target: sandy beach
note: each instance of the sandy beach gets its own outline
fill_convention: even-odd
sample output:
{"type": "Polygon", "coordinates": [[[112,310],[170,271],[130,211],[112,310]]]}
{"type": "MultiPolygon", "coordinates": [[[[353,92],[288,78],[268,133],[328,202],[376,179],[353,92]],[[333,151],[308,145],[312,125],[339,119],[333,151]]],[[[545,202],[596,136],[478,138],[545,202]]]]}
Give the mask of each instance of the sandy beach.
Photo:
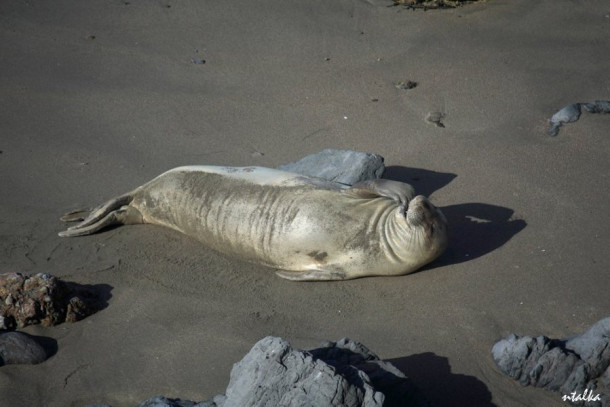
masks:
{"type": "Polygon", "coordinates": [[[567,406],[559,394],[520,385],[496,369],[490,353],[494,343],[510,333],[558,338],[576,335],[610,313],[609,249],[610,245],[610,115],[584,113],[577,122],[564,125],[556,138],[547,136],[548,120],[558,110],[571,103],[610,99],[610,5],[604,0],[491,0],[454,9],[422,11],[390,6],[392,0],[282,1],[38,1],[4,0],[0,10],[0,273],[49,273],[68,281],[93,286],[105,298],[106,308],[79,322],[51,327],[31,326],[23,331],[56,340],[57,352],[43,364],[0,366],[0,406],[82,406],[96,403],[129,407],[158,394],[200,402],[225,391],[231,368],[259,339],[273,334],[304,350],[344,336],[359,341],[410,377],[437,406],[567,406]],[[87,237],[59,238],[64,212],[94,205],[130,190],[173,167],[190,164],[279,166],[327,148],[351,149],[385,156],[386,178],[408,182],[443,210],[450,224],[450,246],[438,260],[412,275],[336,282],[295,283],[278,278],[272,270],[223,256],[176,232],[150,225],[122,227],[87,237]],[[412,89],[400,89],[400,81],[417,83],[412,89]]]}

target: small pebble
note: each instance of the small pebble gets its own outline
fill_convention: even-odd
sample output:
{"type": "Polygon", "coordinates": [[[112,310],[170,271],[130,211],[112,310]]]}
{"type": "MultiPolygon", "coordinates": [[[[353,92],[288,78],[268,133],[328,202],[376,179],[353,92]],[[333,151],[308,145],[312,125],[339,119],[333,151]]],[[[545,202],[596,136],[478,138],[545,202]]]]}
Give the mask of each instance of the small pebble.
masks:
{"type": "Polygon", "coordinates": [[[425,120],[429,123],[435,124],[436,126],[441,128],[445,128],[445,126],[442,122],[442,120],[445,116],[443,113],[439,112],[431,112],[427,115],[425,120]]]}
{"type": "Polygon", "coordinates": [[[400,81],[394,84],[397,89],[406,90],[412,89],[414,88],[418,85],[417,82],[416,82],[408,80],[406,81],[400,81]]]}

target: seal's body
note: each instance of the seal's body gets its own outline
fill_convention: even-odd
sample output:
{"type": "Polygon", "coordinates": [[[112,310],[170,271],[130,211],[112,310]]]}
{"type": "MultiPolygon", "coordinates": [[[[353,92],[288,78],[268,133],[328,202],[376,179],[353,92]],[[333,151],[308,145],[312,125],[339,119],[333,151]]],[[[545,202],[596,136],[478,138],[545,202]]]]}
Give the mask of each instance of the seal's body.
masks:
{"type": "MultiPolygon", "coordinates": [[[[447,245],[446,222],[443,214],[423,196],[413,197],[413,190],[408,184],[385,180],[364,181],[351,187],[301,175],[262,167],[241,167],[190,166],[177,168],[167,172],[129,193],[116,198],[93,210],[83,222],[63,232],[59,236],[74,236],[90,234],[112,224],[148,223],[169,227],[197,239],[210,248],[253,262],[280,269],[279,276],[293,280],[338,280],[377,275],[401,275],[414,271],[439,256],[447,245]]],[[[83,219],[69,213],[63,220],[83,219]]]]}

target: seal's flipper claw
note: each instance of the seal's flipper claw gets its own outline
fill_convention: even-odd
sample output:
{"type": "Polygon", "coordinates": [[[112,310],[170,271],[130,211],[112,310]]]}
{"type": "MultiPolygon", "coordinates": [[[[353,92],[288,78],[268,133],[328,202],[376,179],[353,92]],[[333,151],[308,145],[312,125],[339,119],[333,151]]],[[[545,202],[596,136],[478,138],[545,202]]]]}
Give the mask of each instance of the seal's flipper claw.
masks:
{"type": "Polygon", "coordinates": [[[377,179],[373,180],[369,180],[356,183],[344,192],[358,198],[363,198],[368,199],[378,197],[384,197],[389,198],[401,204],[406,205],[415,197],[415,189],[409,184],[397,181],[382,179],[377,179]]]}
{"type": "Polygon", "coordinates": [[[67,213],[59,219],[62,221],[65,222],[69,222],[82,221],[88,216],[91,211],[91,209],[84,209],[82,210],[78,210],[67,213]]]}
{"type": "Polygon", "coordinates": [[[343,280],[347,279],[345,273],[325,270],[292,271],[276,270],[276,273],[279,277],[293,281],[320,281],[343,280]]]}
{"type": "Polygon", "coordinates": [[[92,223],[81,222],[81,224],[71,227],[64,231],[58,233],[59,236],[64,237],[73,237],[93,234],[94,233],[107,227],[115,225],[134,224],[138,224],[143,223],[142,215],[138,210],[130,206],[123,206],[121,208],[111,211],[102,218],[92,223]]]}

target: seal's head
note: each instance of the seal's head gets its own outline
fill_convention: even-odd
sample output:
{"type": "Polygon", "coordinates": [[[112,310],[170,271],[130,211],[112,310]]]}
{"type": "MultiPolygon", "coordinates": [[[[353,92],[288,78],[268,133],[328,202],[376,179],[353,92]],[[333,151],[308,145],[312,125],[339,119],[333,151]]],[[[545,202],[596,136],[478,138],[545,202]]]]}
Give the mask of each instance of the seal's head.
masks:
{"type": "Polygon", "coordinates": [[[408,203],[408,207],[405,207],[400,211],[398,216],[404,217],[410,236],[410,240],[409,244],[421,251],[421,254],[426,263],[431,261],[438,257],[446,248],[448,243],[447,232],[447,221],[443,213],[430,202],[426,197],[419,195],[414,198],[408,203]]]}

